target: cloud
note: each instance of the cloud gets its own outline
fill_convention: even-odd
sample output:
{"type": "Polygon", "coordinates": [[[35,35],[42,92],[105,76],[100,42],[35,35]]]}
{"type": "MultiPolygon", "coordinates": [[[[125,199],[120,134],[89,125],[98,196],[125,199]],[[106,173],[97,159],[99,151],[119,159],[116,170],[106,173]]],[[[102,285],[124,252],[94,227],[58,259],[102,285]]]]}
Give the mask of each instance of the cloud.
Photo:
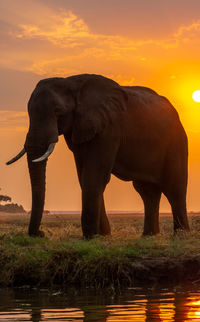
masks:
{"type": "Polygon", "coordinates": [[[176,48],[181,42],[185,41],[186,35],[191,41],[196,35],[196,39],[198,39],[200,31],[200,25],[199,21],[195,22],[190,25],[182,26],[173,34],[163,39],[153,39],[149,38],[138,41],[116,35],[112,35],[96,34],[91,32],[88,26],[85,22],[70,11],[63,11],[58,14],[52,13],[48,18],[48,22],[45,26],[42,22],[37,22],[34,24],[19,24],[17,27],[18,31],[12,34],[16,37],[25,40],[31,39],[44,40],[62,49],[68,49],[68,56],[73,55],[85,55],[90,51],[96,57],[103,58],[107,60],[119,60],[123,59],[124,55],[126,56],[134,55],[136,51],[142,50],[145,48],[152,47],[165,50],[171,48],[176,48]]]}
{"type": "Polygon", "coordinates": [[[185,25],[186,26],[183,25],[179,27],[177,31],[174,35],[175,40],[176,39],[180,39],[185,40],[187,38],[189,39],[187,40],[195,39],[193,38],[198,38],[200,34],[200,20],[197,21],[192,23],[193,24],[185,25]]]}
{"type": "Polygon", "coordinates": [[[82,19],[80,19],[73,14],[73,13],[69,11],[60,15],[51,15],[49,18],[50,22],[47,26],[35,25],[19,25],[19,28],[21,28],[21,33],[18,33],[17,36],[19,38],[37,38],[46,39],[51,42],[62,47],[68,46],[73,47],[77,46],[76,39],[83,39],[88,37],[89,31],[87,26],[82,19]]]}
{"type": "MultiPolygon", "coordinates": [[[[146,49],[152,47],[157,47],[164,51],[165,44],[159,41],[148,40],[140,41],[136,41],[116,35],[112,35],[96,34],[91,32],[87,24],[80,18],[75,15],[70,11],[63,11],[62,13],[56,14],[52,12],[44,18],[45,22],[39,18],[30,23],[20,23],[16,22],[16,29],[11,28],[8,34],[8,40],[6,48],[2,48],[0,62],[0,66],[8,66],[14,69],[30,71],[44,76],[49,75],[55,75],[66,76],[83,72],[98,72],[108,75],[112,73],[111,69],[111,65],[120,69],[119,63],[128,64],[130,67],[138,62],[143,62],[140,57],[146,57],[146,49]]],[[[117,70],[116,77],[119,72],[122,76],[122,70],[117,70]]]]}
{"type": "Polygon", "coordinates": [[[17,38],[30,39],[44,39],[62,48],[71,48],[80,47],[84,46],[85,48],[88,46],[93,48],[97,47],[99,48],[103,47],[105,49],[112,49],[113,53],[121,51],[121,55],[126,51],[133,51],[140,47],[144,45],[152,44],[160,46],[165,48],[165,41],[159,40],[148,39],[139,41],[135,41],[128,38],[116,35],[112,35],[96,34],[91,32],[89,28],[85,22],[70,11],[65,11],[61,13],[56,15],[49,15],[49,23],[45,26],[39,23],[37,24],[19,24],[17,27],[21,29],[20,32],[13,33],[17,38]]]}
{"type": "MultiPolygon", "coordinates": [[[[0,43],[1,53],[0,62],[0,66],[8,66],[13,69],[27,71],[38,74],[43,77],[56,75],[61,76],[66,76],[83,72],[100,73],[106,76],[112,75],[115,80],[121,75],[120,81],[125,83],[130,79],[132,84],[134,78],[140,81],[140,76],[144,70],[150,75],[168,63],[173,57],[181,57],[182,60],[188,53],[192,59],[197,56],[197,51],[191,50],[189,45],[196,43],[200,44],[200,21],[193,22],[190,24],[180,26],[177,31],[166,37],[162,38],[157,37],[138,40],[113,34],[113,35],[93,32],[85,21],[71,11],[63,10],[56,10],[46,6],[38,1],[25,0],[19,0],[19,9],[14,3],[10,10],[10,16],[7,9],[6,23],[2,14],[0,26],[4,24],[3,33],[0,37],[5,40],[7,35],[7,43],[0,43]],[[29,6],[29,16],[26,15],[26,10],[29,6]],[[18,10],[24,6],[24,10],[18,10]]],[[[4,11],[6,7],[5,0],[2,0],[0,7],[4,3],[4,11]]]]}
{"type": "Polygon", "coordinates": [[[185,26],[180,26],[174,34],[162,39],[153,39],[149,38],[135,41],[129,38],[116,35],[112,35],[96,34],[91,32],[88,26],[85,22],[70,11],[63,11],[58,14],[53,14],[49,15],[47,26],[39,22],[35,24],[20,24],[17,26],[18,32],[13,33],[16,37],[26,39],[44,39],[62,48],[71,48],[84,46],[95,47],[97,44],[97,47],[106,46],[106,49],[111,48],[118,53],[120,50],[123,56],[123,51],[133,51],[145,45],[155,45],[166,49],[168,48],[177,46],[177,42],[183,40],[187,34],[190,39],[196,35],[197,37],[200,32],[200,21],[197,21],[185,26]]]}

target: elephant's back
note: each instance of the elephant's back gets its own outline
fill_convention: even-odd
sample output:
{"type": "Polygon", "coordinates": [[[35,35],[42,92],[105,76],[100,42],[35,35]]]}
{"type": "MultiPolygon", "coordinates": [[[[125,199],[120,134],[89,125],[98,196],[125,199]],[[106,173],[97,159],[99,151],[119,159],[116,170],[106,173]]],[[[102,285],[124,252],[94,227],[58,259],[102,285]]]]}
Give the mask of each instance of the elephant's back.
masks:
{"type": "Polygon", "coordinates": [[[124,114],[122,125],[121,142],[116,159],[115,165],[113,169],[113,173],[124,180],[140,180],[157,183],[162,182],[164,168],[169,156],[177,160],[181,159],[180,162],[186,164],[187,160],[187,137],[181,123],[177,112],[167,99],[157,94],[150,90],[142,88],[126,88],[129,98],[127,111],[124,114]]]}
{"type": "Polygon", "coordinates": [[[123,127],[124,133],[128,136],[130,141],[132,141],[134,136],[139,137],[143,133],[142,137],[148,144],[153,145],[159,142],[164,146],[166,146],[172,141],[180,140],[185,141],[185,145],[187,145],[187,137],[184,129],[181,123],[178,113],[168,99],[155,93],[143,88],[137,88],[132,89],[128,89],[128,94],[129,98],[128,107],[126,114],[123,121],[123,127]]]}
{"type": "Polygon", "coordinates": [[[128,118],[135,119],[148,122],[152,123],[152,124],[156,122],[159,128],[159,123],[165,123],[169,125],[174,123],[176,124],[180,124],[180,121],[178,113],[174,107],[167,98],[158,94],[154,91],[149,88],[145,87],[137,86],[123,87],[128,95],[128,101],[127,114],[128,118]]]}

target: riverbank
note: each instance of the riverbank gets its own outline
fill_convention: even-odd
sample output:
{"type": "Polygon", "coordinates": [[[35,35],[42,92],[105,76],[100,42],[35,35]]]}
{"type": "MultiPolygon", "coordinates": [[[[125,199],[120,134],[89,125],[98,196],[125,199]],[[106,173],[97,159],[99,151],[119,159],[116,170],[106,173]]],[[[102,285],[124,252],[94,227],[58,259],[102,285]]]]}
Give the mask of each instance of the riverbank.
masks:
{"type": "Polygon", "coordinates": [[[29,216],[20,214],[14,215],[0,213],[0,286],[42,286],[49,287],[55,285],[101,288],[105,287],[116,288],[147,285],[164,285],[169,283],[176,285],[191,282],[195,284],[200,283],[200,215],[190,216],[191,232],[186,234],[182,233],[174,237],[172,233],[172,217],[164,215],[160,217],[161,234],[155,237],[141,238],[143,223],[143,216],[137,215],[109,216],[112,232],[112,237],[99,237],[89,241],[82,239],[80,220],[80,215],[44,215],[42,229],[45,233],[46,238],[32,238],[27,235],[29,216]]]}

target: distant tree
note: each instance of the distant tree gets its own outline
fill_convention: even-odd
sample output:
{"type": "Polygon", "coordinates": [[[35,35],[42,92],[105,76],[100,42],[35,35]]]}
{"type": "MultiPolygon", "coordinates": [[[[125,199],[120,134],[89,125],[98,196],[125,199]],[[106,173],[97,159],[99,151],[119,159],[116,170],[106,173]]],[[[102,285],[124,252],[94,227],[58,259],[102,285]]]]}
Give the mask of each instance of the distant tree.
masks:
{"type": "MultiPolygon", "coordinates": [[[[20,212],[25,212],[25,211],[22,205],[20,205],[12,203],[7,203],[9,202],[11,202],[12,198],[6,195],[0,195],[0,206],[0,211],[5,212],[15,213],[20,212]],[[3,202],[4,202],[7,204],[3,205],[1,204],[3,202]]],[[[0,189],[1,191],[1,187],[0,189]]]]}
{"type": "Polygon", "coordinates": [[[11,203],[11,197],[4,195],[0,195],[0,202],[3,201],[5,202],[10,201],[11,203]]]}
{"type": "MultiPolygon", "coordinates": [[[[12,198],[6,195],[1,195],[0,193],[0,204],[3,200],[3,202],[7,202],[10,201],[10,203],[12,199],[10,199],[12,198]]],[[[0,189],[1,191],[1,187],[0,189]]]]}
{"type": "Polygon", "coordinates": [[[25,211],[22,205],[14,204],[15,203],[11,203],[4,205],[0,205],[0,211],[12,213],[17,213],[21,212],[19,213],[25,212],[25,211]]]}

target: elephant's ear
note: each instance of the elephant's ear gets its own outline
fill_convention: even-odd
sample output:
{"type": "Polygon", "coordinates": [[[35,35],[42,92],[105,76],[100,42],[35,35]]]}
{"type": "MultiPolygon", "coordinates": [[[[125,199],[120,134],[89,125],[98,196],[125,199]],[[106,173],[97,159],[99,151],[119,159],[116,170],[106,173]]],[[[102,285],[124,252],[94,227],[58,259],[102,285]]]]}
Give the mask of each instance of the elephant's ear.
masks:
{"type": "Polygon", "coordinates": [[[95,135],[101,132],[104,128],[110,124],[115,121],[117,115],[119,115],[122,111],[126,110],[128,97],[126,93],[118,84],[111,80],[107,78],[100,76],[95,75],[91,75],[91,79],[87,80],[84,84],[80,90],[77,101],[77,105],[75,113],[75,117],[72,135],[72,141],[77,144],[85,142],[93,139],[95,135]]]}

